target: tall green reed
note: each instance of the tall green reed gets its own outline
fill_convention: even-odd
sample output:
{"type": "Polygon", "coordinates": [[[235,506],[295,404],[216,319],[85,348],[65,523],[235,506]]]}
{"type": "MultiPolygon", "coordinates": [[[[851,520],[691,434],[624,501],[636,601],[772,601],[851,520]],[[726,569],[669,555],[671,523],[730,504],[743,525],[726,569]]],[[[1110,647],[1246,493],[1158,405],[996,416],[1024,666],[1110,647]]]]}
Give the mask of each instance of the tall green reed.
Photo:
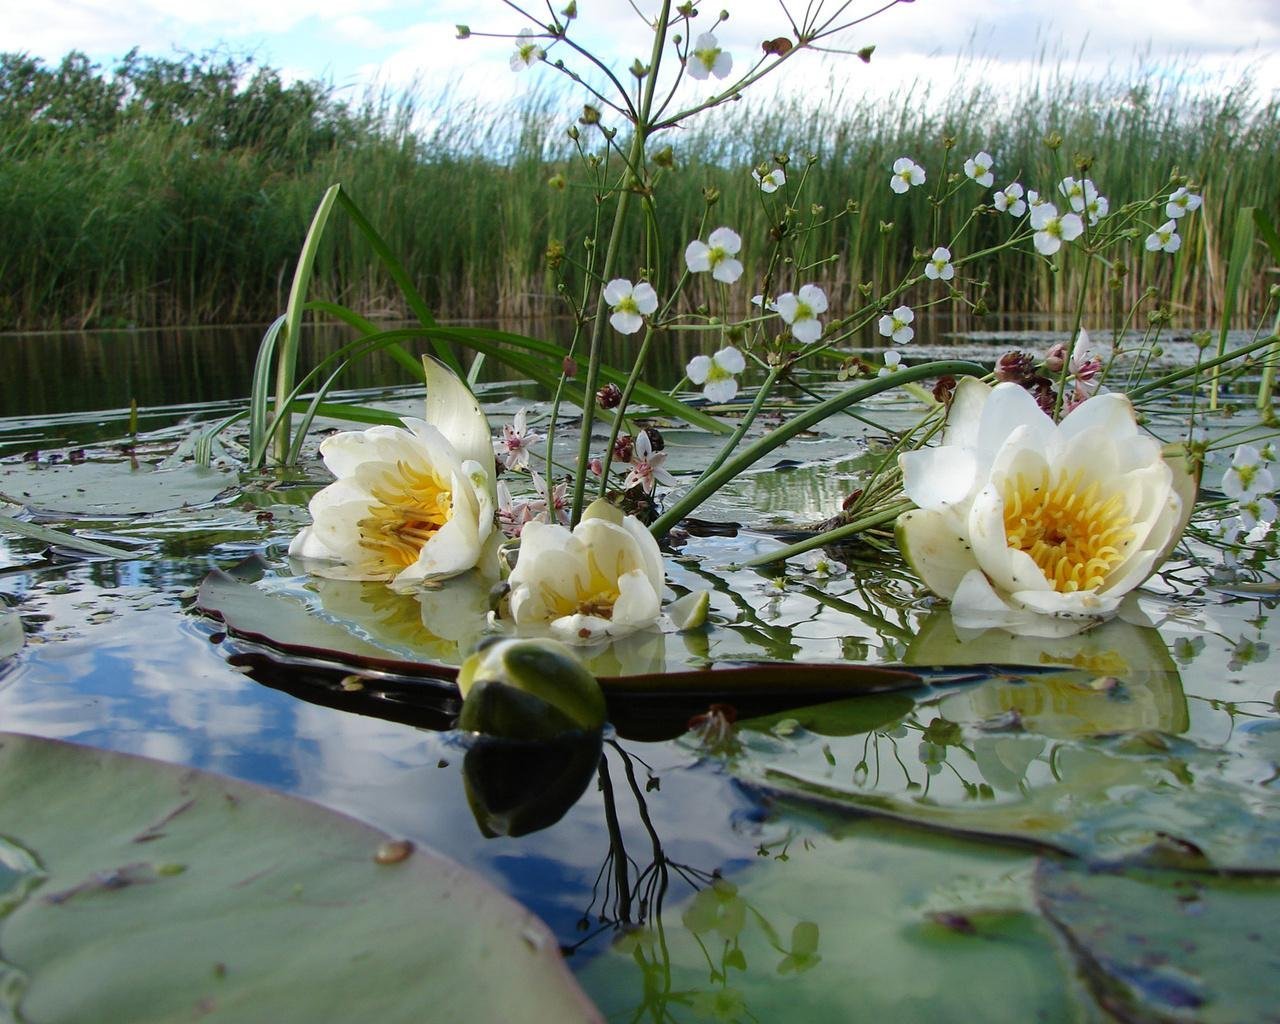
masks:
{"type": "MultiPolygon", "coordinates": [[[[134,74],[154,95],[146,113],[132,112],[103,76],[76,64],[60,81],[67,96],[57,125],[13,111],[0,118],[0,147],[9,181],[0,194],[0,232],[22,242],[0,251],[0,329],[266,321],[284,305],[300,241],[319,198],[338,180],[381,231],[438,318],[515,317],[562,311],[542,257],[550,242],[581,246],[572,226],[591,224],[591,192],[548,185],[570,156],[562,98],[541,93],[505,109],[457,98],[428,109],[421,92],[375,93],[346,105],[316,84],[294,94],[263,68],[257,86],[238,84],[214,61],[151,62],[132,54],[134,74]]],[[[680,133],[657,216],[664,238],[693,238],[706,209],[704,188],[719,190],[711,221],[733,225],[743,236],[748,276],[764,270],[768,222],[749,168],[786,153],[789,177],[809,173],[805,204],[818,224],[853,202],[858,212],[813,231],[807,258],[826,262],[799,277],[823,281],[838,308],[862,282],[878,284],[906,273],[915,246],[949,245],[959,256],[996,240],[994,218],[979,218],[961,232],[968,209],[952,203],[934,232],[929,187],[898,197],[887,188],[889,165],[900,154],[922,159],[954,139],[953,166],[982,147],[995,155],[1000,186],[1015,177],[1047,193],[1080,155],[1093,158],[1090,175],[1107,195],[1126,198],[1156,193],[1174,166],[1200,183],[1205,207],[1183,223],[1183,248],[1174,259],[1156,259],[1090,294],[1087,315],[1095,321],[1136,303],[1149,285],[1179,323],[1214,323],[1234,304],[1233,322],[1247,325],[1264,308],[1270,280],[1259,273],[1232,297],[1225,271],[1239,209],[1253,206],[1279,221],[1280,149],[1273,144],[1280,100],[1261,98],[1246,77],[1218,92],[1196,91],[1189,66],[1181,78],[1143,68],[1103,81],[1075,81],[1063,67],[1043,66],[1035,80],[1010,97],[975,79],[941,94],[922,92],[863,102],[852,96],[857,79],[833,84],[830,100],[813,107],[794,99],[739,105],[680,133]],[[1067,140],[1055,154],[1043,141],[1050,131],[1067,140]]],[[[381,317],[408,314],[394,282],[359,230],[347,223],[327,233],[316,254],[311,294],[381,317]]],[[[1065,276],[1028,257],[979,267],[986,289],[969,296],[993,311],[1062,313],[1075,307],[1065,276]]],[[[655,287],[669,290],[680,268],[673,260],[655,287]]]]}

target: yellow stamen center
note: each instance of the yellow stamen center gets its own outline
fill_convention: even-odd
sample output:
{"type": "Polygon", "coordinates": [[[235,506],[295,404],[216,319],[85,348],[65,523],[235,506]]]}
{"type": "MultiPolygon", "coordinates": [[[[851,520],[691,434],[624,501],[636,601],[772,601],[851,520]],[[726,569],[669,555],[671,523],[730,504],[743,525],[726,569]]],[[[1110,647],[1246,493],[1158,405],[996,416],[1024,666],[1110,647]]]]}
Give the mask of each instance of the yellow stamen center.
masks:
{"type": "Polygon", "coordinates": [[[1005,531],[1009,547],[1029,553],[1055,591],[1068,593],[1100,587],[1112,569],[1122,562],[1135,533],[1121,493],[1105,493],[1096,481],[1081,489],[1083,470],[1067,475],[1045,472],[1031,478],[1018,474],[1005,482],[1003,494],[1005,531]]]}
{"type": "Polygon", "coordinates": [[[573,580],[573,591],[568,593],[557,590],[544,582],[541,586],[541,595],[546,606],[556,618],[576,614],[589,615],[611,620],[615,604],[619,598],[618,572],[611,577],[601,570],[594,552],[589,552],[587,558],[587,571],[585,577],[575,574],[573,580]]]}
{"type": "Polygon", "coordinates": [[[416,562],[422,548],[452,516],[452,494],[450,486],[431,471],[399,461],[370,489],[373,498],[367,515],[358,522],[361,546],[368,551],[377,567],[392,577],[416,562]]]}

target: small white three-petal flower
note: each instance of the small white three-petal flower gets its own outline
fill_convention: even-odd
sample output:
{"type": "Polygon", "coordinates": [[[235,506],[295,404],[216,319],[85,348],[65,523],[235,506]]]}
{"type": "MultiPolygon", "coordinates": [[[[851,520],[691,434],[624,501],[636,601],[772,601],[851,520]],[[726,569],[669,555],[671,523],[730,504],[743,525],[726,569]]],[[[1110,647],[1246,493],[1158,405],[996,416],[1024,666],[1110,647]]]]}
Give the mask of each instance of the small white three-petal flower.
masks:
{"type": "Polygon", "coordinates": [[[714,34],[708,32],[700,35],[695,41],[687,62],[687,70],[691,77],[702,80],[712,76],[722,80],[730,73],[732,66],[732,56],[719,47],[714,34]]]}
{"type": "Polygon", "coordinates": [[[993,203],[997,211],[1006,212],[1015,217],[1021,217],[1027,209],[1027,202],[1023,199],[1024,193],[1023,185],[1015,181],[1001,190],[996,191],[993,196],[993,203]]]}
{"type": "Polygon", "coordinates": [[[980,185],[991,188],[995,180],[992,172],[993,158],[987,152],[983,151],[965,161],[963,167],[966,175],[980,185]]]}
{"type": "Polygon", "coordinates": [[[613,279],[604,288],[604,299],[614,310],[609,320],[614,329],[624,334],[632,334],[638,332],[643,326],[643,316],[650,315],[656,311],[658,303],[656,292],[650,284],[643,282],[633,285],[629,279],[613,279]]]}
{"type": "Polygon", "coordinates": [[[828,309],[828,300],[823,290],[813,284],[804,284],[799,290],[798,294],[787,292],[777,297],[772,307],[791,328],[792,334],[797,341],[807,344],[818,340],[821,336],[823,328],[818,316],[828,309]]]}
{"type": "Polygon", "coordinates": [[[536,42],[533,32],[526,27],[520,31],[516,38],[516,47],[510,58],[510,68],[514,71],[519,72],[540,62],[545,58],[545,52],[542,46],[536,42]]]}
{"type": "Polygon", "coordinates": [[[897,344],[908,344],[914,336],[914,329],[911,325],[914,320],[914,311],[906,305],[900,305],[890,314],[883,315],[878,322],[878,330],[881,335],[890,338],[897,344]]]}
{"type": "Polygon", "coordinates": [[[1187,213],[1192,212],[1199,208],[1202,201],[1200,195],[1189,191],[1186,187],[1179,187],[1170,195],[1165,207],[1166,217],[1174,219],[1179,219],[1187,213]]]}
{"type": "Polygon", "coordinates": [[[782,168],[775,168],[763,176],[758,169],[752,169],[752,176],[761,191],[765,193],[774,193],[785,184],[786,178],[782,168]]]}
{"type": "Polygon", "coordinates": [[[910,187],[923,184],[926,179],[925,171],[908,157],[900,157],[893,163],[890,187],[896,193],[901,194],[907,192],[910,187]]]}
{"type": "Polygon", "coordinates": [[[1078,214],[1068,213],[1060,216],[1055,206],[1051,203],[1045,201],[1031,207],[1031,224],[1035,231],[1033,240],[1036,250],[1043,255],[1052,255],[1059,251],[1064,241],[1070,241],[1078,237],[1083,231],[1083,222],[1078,214]]]}
{"type": "Polygon", "coordinates": [[[935,249],[924,267],[924,275],[931,280],[950,281],[954,276],[954,268],[951,263],[951,254],[949,249],[940,246],[935,249]]]}
{"type": "Polygon", "coordinates": [[[1146,249],[1153,252],[1162,251],[1169,253],[1177,252],[1181,245],[1181,239],[1177,232],[1177,220],[1169,219],[1147,237],[1144,244],[1146,249]]]}
{"type": "Polygon", "coordinates": [[[735,258],[742,245],[740,236],[728,227],[721,227],[714,230],[705,243],[700,240],[691,241],[684,252],[687,268],[693,273],[710,271],[714,279],[729,284],[736,282],[743,274],[743,264],[735,258]]]}
{"type": "Polygon", "coordinates": [[[725,346],[712,356],[700,355],[694,357],[687,366],[686,371],[689,380],[696,385],[703,385],[703,392],[707,399],[716,403],[724,403],[732,400],[738,392],[738,383],[734,376],[745,371],[745,360],[741,352],[734,346],[725,346]]]}

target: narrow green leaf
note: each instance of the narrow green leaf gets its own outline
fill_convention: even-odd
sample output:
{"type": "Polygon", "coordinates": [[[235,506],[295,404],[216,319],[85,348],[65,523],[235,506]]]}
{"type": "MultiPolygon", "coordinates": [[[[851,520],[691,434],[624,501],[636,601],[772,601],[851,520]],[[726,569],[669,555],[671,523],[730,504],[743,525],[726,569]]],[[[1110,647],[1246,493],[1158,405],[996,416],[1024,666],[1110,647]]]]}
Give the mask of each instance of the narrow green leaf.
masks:
{"type": "Polygon", "coordinates": [[[17,519],[0,513],[0,529],[46,543],[107,557],[133,559],[143,557],[138,551],[125,548],[119,548],[84,538],[68,532],[17,519]]]}

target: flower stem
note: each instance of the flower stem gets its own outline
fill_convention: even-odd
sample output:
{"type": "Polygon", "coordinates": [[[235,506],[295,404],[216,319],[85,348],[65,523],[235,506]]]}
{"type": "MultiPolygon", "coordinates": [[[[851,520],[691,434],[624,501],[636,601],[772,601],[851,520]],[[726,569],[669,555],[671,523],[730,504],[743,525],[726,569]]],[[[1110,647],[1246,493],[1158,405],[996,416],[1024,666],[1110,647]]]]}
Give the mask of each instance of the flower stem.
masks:
{"type": "Polygon", "coordinates": [[[787,423],[774,429],[723,462],[712,472],[706,473],[676,502],[651,525],[650,530],[656,537],[660,537],[735,477],[791,438],[815,425],[833,414],[883,391],[918,380],[945,375],[984,377],[988,372],[985,367],[973,362],[961,360],[945,360],[925,363],[899,371],[888,377],[878,377],[853,387],[804,411],[787,423]]]}

